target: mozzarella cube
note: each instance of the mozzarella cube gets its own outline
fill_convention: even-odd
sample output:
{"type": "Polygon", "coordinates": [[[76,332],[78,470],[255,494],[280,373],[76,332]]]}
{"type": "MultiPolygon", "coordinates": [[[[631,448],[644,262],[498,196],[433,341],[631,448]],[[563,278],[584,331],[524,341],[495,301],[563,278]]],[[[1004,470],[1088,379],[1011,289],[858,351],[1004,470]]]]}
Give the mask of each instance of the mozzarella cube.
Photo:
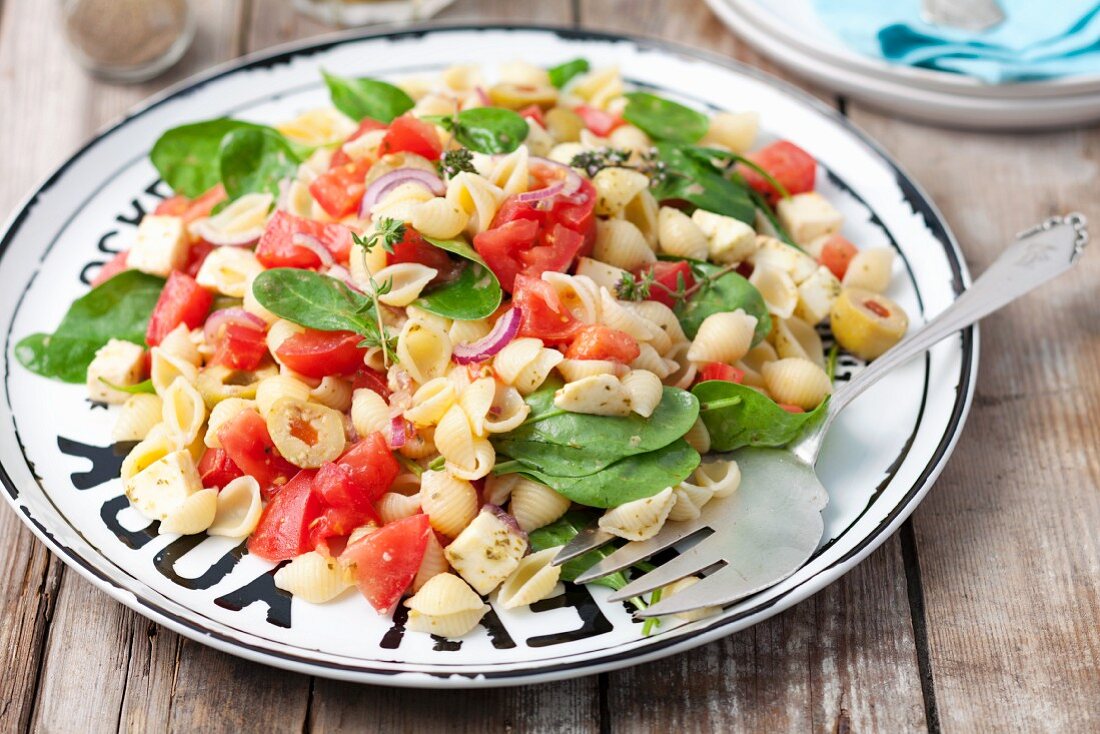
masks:
{"type": "Polygon", "coordinates": [[[568,383],[556,391],[554,397],[554,405],[561,410],[578,413],[606,416],[628,416],[631,412],[630,396],[617,376],[609,374],[598,374],[584,377],[568,383]]]}
{"type": "Polygon", "coordinates": [[[744,260],[754,253],[757,247],[755,230],[749,225],[734,218],[709,212],[698,208],[692,215],[692,219],[708,238],[709,259],[724,263],[734,263],[744,260]]]}
{"type": "Polygon", "coordinates": [[[94,401],[115,404],[122,404],[131,396],[125,392],[109,387],[113,385],[122,387],[136,385],[140,380],[144,366],[144,350],[138,345],[124,340],[112,339],[97,351],[86,372],[86,382],[90,398],[94,401]]]}
{"type": "Polygon", "coordinates": [[[481,595],[488,594],[507,578],[518,565],[527,549],[528,542],[518,527],[507,523],[491,510],[486,508],[445,548],[445,555],[452,568],[481,595]]]}
{"type": "Polygon", "coordinates": [[[127,257],[127,266],[151,274],[167,277],[174,269],[180,269],[186,264],[189,248],[189,240],[184,222],[180,217],[153,215],[147,215],[142,220],[139,226],[135,242],[127,257]]]}
{"type": "Polygon", "coordinates": [[[843,217],[826,199],[816,192],[810,192],[795,195],[787,199],[781,199],[777,206],[777,213],[780,223],[798,244],[806,246],[821,236],[838,232],[843,222],[843,217]]]}
{"type": "Polygon", "coordinates": [[[775,238],[766,236],[757,236],[758,249],[749,259],[755,267],[762,264],[775,267],[788,273],[796,284],[804,281],[813,275],[819,266],[817,261],[804,252],[775,238]]]}
{"type": "Polygon", "coordinates": [[[798,303],[795,310],[795,315],[811,325],[816,325],[825,319],[830,313],[833,303],[841,292],[841,283],[827,267],[821,265],[813,274],[798,286],[798,303]]]}
{"type": "Polygon", "coordinates": [[[170,453],[154,462],[125,482],[125,492],[134,508],[149,519],[164,520],[181,508],[189,497],[203,489],[192,455],[188,450],[182,449],[170,453]]]}

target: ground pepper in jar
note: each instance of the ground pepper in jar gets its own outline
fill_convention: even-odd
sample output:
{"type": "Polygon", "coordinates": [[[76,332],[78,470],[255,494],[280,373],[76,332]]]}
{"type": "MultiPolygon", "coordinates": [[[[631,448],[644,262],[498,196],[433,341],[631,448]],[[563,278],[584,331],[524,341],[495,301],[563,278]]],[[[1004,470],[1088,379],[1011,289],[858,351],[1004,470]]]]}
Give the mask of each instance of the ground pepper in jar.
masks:
{"type": "Polygon", "coordinates": [[[62,5],[66,36],[79,61],[93,73],[124,80],[136,80],[149,78],[169,67],[182,56],[194,33],[191,11],[187,0],[63,0],[62,5]]]}

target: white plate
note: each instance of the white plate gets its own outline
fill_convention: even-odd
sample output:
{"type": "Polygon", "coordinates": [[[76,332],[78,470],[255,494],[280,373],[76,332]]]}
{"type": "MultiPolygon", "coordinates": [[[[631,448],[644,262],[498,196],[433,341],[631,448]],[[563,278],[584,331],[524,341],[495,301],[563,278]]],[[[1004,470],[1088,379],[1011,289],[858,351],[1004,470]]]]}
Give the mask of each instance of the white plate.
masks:
{"type": "MultiPolygon", "coordinates": [[[[6,327],[4,400],[0,401],[0,464],[6,499],[34,532],[68,564],[118,601],[188,637],[236,655],[305,673],[363,682],[426,687],[509,685],[577,676],[638,663],[681,651],[748,627],[804,599],[839,577],[884,541],[913,510],[940,471],[961,429],[972,395],[977,356],[976,335],[968,331],[893,374],[843,415],[830,435],[818,468],[832,497],[825,513],[826,541],[813,559],[786,581],[701,622],[664,626],[647,639],[622,605],[606,603],[607,589],[567,586],[559,596],[519,611],[496,609],[481,627],[459,642],[404,633],[401,623],[378,617],[360,596],[349,593],[333,604],[313,606],[275,591],[269,566],[226,539],[159,535],[128,506],[116,477],[120,459],[108,443],[110,415],[85,401],[84,388],[45,380],[21,368],[11,355],[14,343],[30,333],[52,329],[98,265],[132,238],[140,212],[150,210],[165,193],[145,155],[162,130],[185,122],[227,114],[270,123],[328,100],[319,69],[394,79],[474,59],[491,64],[522,58],[544,66],[583,55],[599,66],[618,63],[630,80],[696,105],[756,109],[770,134],[791,139],[817,155],[823,165],[817,187],[846,213],[845,233],[862,246],[894,246],[902,257],[891,295],[902,303],[917,324],[948,306],[967,283],[967,271],[952,237],[927,197],[884,154],[835,112],[777,80],[729,61],[648,41],[566,30],[456,27],[364,36],[346,35],[243,60],[169,91],[86,145],[44,183],[12,218],[0,246],[0,323],[6,327]]],[[[841,380],[859,368],[853,360],[841,360],[841,380]]]]}
{"type": "Polygon", "coordinates": [[[1016,129],[1058,127],[1100,120],[1100,74],[1023,84],[991,85],[963,75],[892,64],[861,55],[850,49],[818,19],[811,0],[792,0],[788,3],[770,4],[752,0],[706,0],[710,7],[729,28],[766,56],[797,74],[886,111],[936,123],[983,129],[1016,129]]]}

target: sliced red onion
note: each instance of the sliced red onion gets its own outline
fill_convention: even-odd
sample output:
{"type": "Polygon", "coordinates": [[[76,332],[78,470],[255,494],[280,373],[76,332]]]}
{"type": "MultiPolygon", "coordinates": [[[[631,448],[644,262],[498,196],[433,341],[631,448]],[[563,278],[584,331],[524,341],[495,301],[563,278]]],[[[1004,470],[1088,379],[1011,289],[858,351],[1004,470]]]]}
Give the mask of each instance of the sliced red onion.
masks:
{"type": "Polygon", "coordinates": [[[360,219],[366,219],[370,215],[370,211],[384,196],[395,188],[405,183],[416,183],[423,186],[436,196],[443,196],[446,191],[445,185],[435,173],[417,168],[406,167],[394,170],[380,177],[369,185],[364,193],[359,212],[360,219]]]}
{"type": "Polygon", "coordinates": [[[564,180],[557,183],[538,190],[530,191],[517,195],[516,200],[519,202],[528,203],[539,202],[545,199],[553,197],[563,192],[566,184],[564,180]]]}
{"type": "Polygon", "coordinates": [[[484,88],[479,85],[475,87],[475,92],[482,106],[489,107],[493,105],[492,100],[484,88]]]}
{"type": "Polygon", "coordinates": [[[330,266],[326,274],[331,277],[341,281],[354,290],[361,293],[363,292],[354,280],[348,269],[339,264],[330,266]]]}
{"type": "Polygon", "coordinates": [[[207,343],[212,344],[218,341],[222,334],[222,330],[229,325],[236,325],[262,332],[266,331],[267,324],[257,316],[239,307],[217,310],[209,316],[204,326],[204,336],[207,343]]]}
{"type": "Polygon", "coordinates": [[[407,420],[402,416],[398,415],[391,418],[390,431],[390,447],[395,450],[402,447],[406,444],[407,434],[407,420]]]}
{"type": "Polygon", "coordinates": [[[518,307],[514,307],[498,318],[492,330],[485,337],[470,343],[462,343],[454,345],[452,356],[454,363],[462,365],[485,361],[499,352],[517,336],[522,318],[522,311],[518,307]]]}
{"type": "Polygon", "coordinates": [[[315,237],[304,233],[296,233],[292,238],[292,244],[307,248],[312,252],[320,259],[322,267],[330,267],[335,264],[335,260],[328,248],[315,237]]]}
{"type": "Polygon", "coordinates": [[[574,169],[571,166],[544,158],[531,155],[530,160],[560,171],[563,175],[564,188],[559,193],[564,196],[569,196],[576,192],[582,185],[583,180],[580,174],[574,169]]]}
{"type": "Polygon", "coordinates": [[[481,507],[481,512],[489,512],[495,516],[514,534],[521,538],[524,542],[528,542],[528,534],[520,526],[516,518],[497,505],[487,503],[481,507]]]}
{"type": "Polygon", "coordinates": [[[263,226],[258,227],[232,234],[228,234],[212,224],[210,218],[204,218],[193,222],[188,228],[190,233],[216,246],[248,246],[259,240],[264,230],[263,226]]]}

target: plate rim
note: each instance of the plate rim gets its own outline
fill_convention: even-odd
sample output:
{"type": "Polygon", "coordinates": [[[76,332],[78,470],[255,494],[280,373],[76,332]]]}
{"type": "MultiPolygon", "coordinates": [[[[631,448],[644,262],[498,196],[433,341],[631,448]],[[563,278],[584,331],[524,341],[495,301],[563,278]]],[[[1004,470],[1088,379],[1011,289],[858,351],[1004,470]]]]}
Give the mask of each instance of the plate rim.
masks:
{"type": "MultiPolygon", "coordinates": [[[[135,106],[116,121],[102,127],[28,193],[9,216],[0,231],[0,259],[4,255],[37,198],[94,145],[120,127],[167,100],[196,89],[220,77],[306,53],[315,53],[359,40],[418,37],[441,32],[484,31],[522,31],[554,34],[571,41],[628,42],[643,50],[653,50],[709,63],[763,82],[813,109],[849,132],[893,173],[900,190],[944,249],[952,274],[952,288],[958,295],[971,281],[961,248],[938,208],[923,189],[877,142],[838,111],[782,79],[717,53],[645,35],[615,33],[555,24],[458,22],[421,24],[346,30],[282,44],[213,66],[172,85],[135,106]]],[[[282,669],[355,682],[423,688],[463,688],[508,686],[578,677],[643,663],[696,647],[734,632],[727,627],[756,612],[759,608],[690,632],[624,652],[604,654],[595,659],[540,668],[524,668],[472,675],[394,670],[381,661],[369,661],[373,667],[344,667],[266,650],[210,630],[128,590],[63,543],[24,508],[20,508],[13,493],[19,491],[6,468],[0,464],[0,482],[9,490],[2,493],[6,502],[29,530],[66,564],[99,589],[137,613],[195,641],[233,655],[282,669]]],[[[830,585],[886,541],[918,506],[946,464],[962,432],[973,399],[980,347],[977,327],[971,327],[961,333],[962,351],[956,396],[944,434],[912,487],[874,531],[859,541],[849,553],[788,592],[762,605],[777,614],[830,585]]]]}

